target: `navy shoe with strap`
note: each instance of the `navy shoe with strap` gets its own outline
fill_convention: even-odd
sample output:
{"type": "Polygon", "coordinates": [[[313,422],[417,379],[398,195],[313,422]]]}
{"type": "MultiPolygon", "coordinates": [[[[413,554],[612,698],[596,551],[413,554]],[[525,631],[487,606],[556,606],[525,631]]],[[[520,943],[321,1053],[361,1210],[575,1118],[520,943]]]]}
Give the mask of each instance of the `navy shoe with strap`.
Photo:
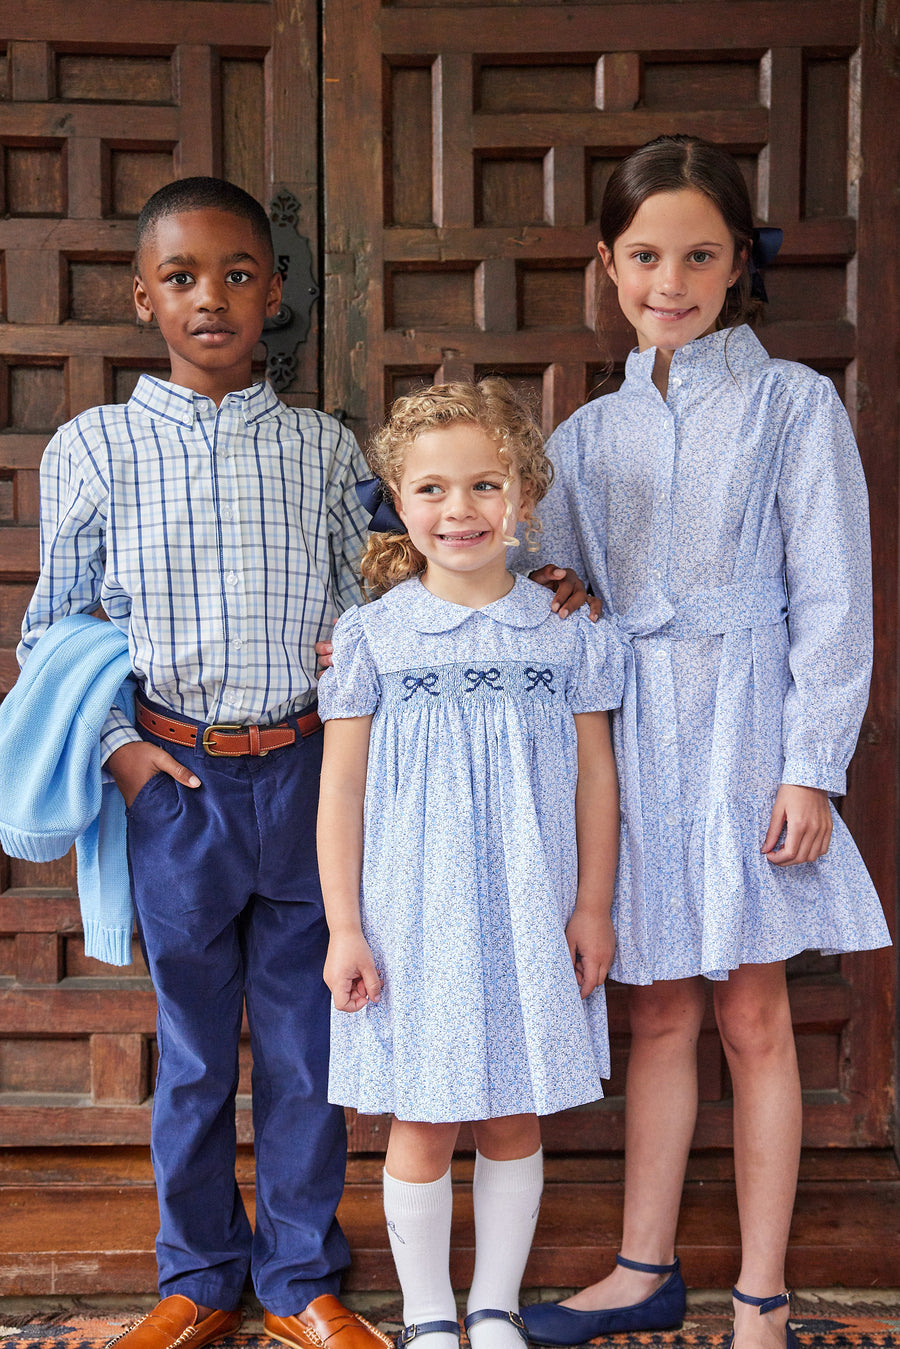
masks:
{"type": "MultiPolygon", "coordinates": [[[[738,1301],[747,1305],[756,1306],[759,1310],[759,1314],[763,1315],[785,1305],[789,1307],[792,1300],[792,1292],[786,1292],[766,1298],[759,1298],[744,1294],[733,1286],[731,1295],[738,1301]]],[[[786,1341],[787,1349],[800,1349],[796,1335],[788,1321],[786,1325],[786,1341]]],[[[727,1349],[733,1349],[734,1343],[733,1332],[727,1349]]]]}
{"type": "Polygon", "coordinates": [[[538,1344],[552,1346],[578,1346],[594,1338],[614,1333],[653,1331],[679,1328],[682,1323],[686,1305],[686,1292],[678,1258],[670,1265],[647,1264],[628,1259],[619,1254],[615,1257],[618,1265],[645,1273],[668,1274],[669,1278],[650,1296],[638,1303],[625,1307],[587,1311],[563,1306],[557,1303],[536,1304],[522,1309],[522,1316],[529,1339],[538,1344]]]}
{"type": "Polygon", "coordinates": [[[516,1312],[491,1308],[477,1310],[465,1316],[463,1323],[467,1334],[472,1326],[484,1320],[491,1319],[507,1321],[512,1325],[527,1345],[529,1337],[522,1317],[516,1312]]]}
{"type": "Polygon", "coordinates": [[[398,1349],[402,1349],[418,1336],[433,1333],[445,1333],[454,1335],[458,1341],[460,1337],[460,1328],[458,1322],[449,1320],[437,1320],[423,1323],[414,1323],[404,1326],[397,1336],[396,1341],[398,1349]]]}

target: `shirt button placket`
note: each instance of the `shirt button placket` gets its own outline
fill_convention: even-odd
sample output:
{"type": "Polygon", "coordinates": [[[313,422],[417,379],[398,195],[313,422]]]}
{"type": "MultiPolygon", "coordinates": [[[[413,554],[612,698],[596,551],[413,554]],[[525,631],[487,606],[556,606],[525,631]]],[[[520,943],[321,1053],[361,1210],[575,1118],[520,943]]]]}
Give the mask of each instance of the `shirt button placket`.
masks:
{"type": "Polygon", "coordinates": [[[225,666],[226,673],[220,696],[221,715],[224,719],[241,720],[246,682],[246,632],[247,616],[245,586],[246,563],[243,552],[238,494],[237,437],[244,428],[240,408],[226,398],[217,413],[214,446],[215,469],[217,477],[223,601],[226,645],[225,666]]]}

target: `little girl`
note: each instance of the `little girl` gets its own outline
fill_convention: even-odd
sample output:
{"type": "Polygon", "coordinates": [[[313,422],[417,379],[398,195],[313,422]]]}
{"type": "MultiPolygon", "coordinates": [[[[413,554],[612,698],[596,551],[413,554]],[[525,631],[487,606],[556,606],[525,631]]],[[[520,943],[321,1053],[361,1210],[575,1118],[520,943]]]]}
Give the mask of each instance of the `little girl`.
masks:
{"type": "Polygon", "coordinates": [[[382,501],[361,570],[377,601],[344,614],[335,628],[333,664],[320,681],[319,710],[326,724],[319,818],[320,873],[331,938],[324,976],[333,994],[330,1099],[365,1113],[394,1113],[384,1172],[384,1209],[404,1300],[403,1347],[417,1337],[426,1349],[456,1349],[460,1334],[449,1272],[451,1206],[450,1164],[461,1121],[471,1121],[477,1149],[473,1190],[477,1257],[465,1324],[474,1349],[521,1349],[518,1295],[543,1189],[538,1116],[594,1100],[609,1069],[604,981],[614,947],[610,915],[618,833],[618,792],[606,710],[620,702],[624,650],[610,628],[551,612],[552,592],[506,570],[506,553],[518,520],[535,532],[534,511],[552,479],[539,431],[506,382],[489,378],[477,385],[447,384],[397,401],[368,458],[400,518],[382,501]],[[570,841],[575,817],[578,859],[570,841]]]}
{"type": "Polygon", "coordinates": [[[828,797],[841,795],[866,702],[871,658],[870,561],[865,483],[848,420],[831,382],[801,365],[770,358],[745,323],[752,310],[754,232],[748,193],[738,166],[725,151],[690,137],[657,139],[626,158],[611,175],[602,204],[600,256],[637,339],[621,390],[585,405],[557,430],[548,446],[557,474],[544,514],[540,557],[586,574],[607,618],[631,643],[622,712],[614,721],[615,754],[624,791],[622,840],[614,909],[617,949],[611,975],[629,985],[632,1041],[627,1077],[626,1172],[622,1252],[611,1275],[565,1302],[526,1309],[529,1336],[545,1345],[574,1345],[612,1331],[655,1330],[680,1324],[686,1300],[673,1241],[697,1105],[696,1051],[708,978],[733,1087],[735,1172],[743,1259],[734,1295],[736,1349],[791,1343],[783,1270],[800,1155],[801,1100],[784,960],[808,948],[841,953],[888,944],[887,927],[863,862],[828,797]]]}

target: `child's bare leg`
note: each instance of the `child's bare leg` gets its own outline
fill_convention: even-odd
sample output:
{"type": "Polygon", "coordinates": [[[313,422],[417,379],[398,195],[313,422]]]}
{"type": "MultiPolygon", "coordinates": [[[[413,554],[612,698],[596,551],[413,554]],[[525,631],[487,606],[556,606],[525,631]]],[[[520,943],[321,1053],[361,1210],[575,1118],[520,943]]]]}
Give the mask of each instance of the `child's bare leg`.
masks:
{"type": "MultiPolygon", "coordinates": [[[[742,1264],[736,1287],[745,1294],[765,1298],[784,1291],[784,1264],[796,1188],[801,1142],[801,1092],[783,962],[766,965],[743,965],[714,990],[716,1015],[731,1075],[734,1097],[734,1153],[737,1196],[742,1240],[742,1264]]],[[[734,1302],[736,1349],[784,1349],[787,1306],[762,1315],[756,1307],[734,1302]]]]}
{"type": "Polygon", "coordinates": [[[421,1349],[457,1349],[457,1309],[449,1274],[449,1258],[452,1205],[450,1163],[458,1132],[459,1124],[431,1124],[393,1120],[384,1169],[384,1206],[391,1247],[404,1300],[404,1322],[406,1326],[445,1321],[446,1328],[421,1335],[421,1349]]]}
{"type": "Polygon", "coordinates": [[[445,1123],[437,1124],[399,1120],[395,1118],[392,1122],[390,1136],[385,1158],[385,1169],[395,1179],[413,1183],[426,1183],[439,1179],[449,1168],[460,1127],[458,1123],[445,1123]]]}
{"type": "MultiPolygon", "coordinates": [[[[672,1264],[675,1258],[674,1243],[686,1165],[697,1114],[697,1045],[705,1004],[705,987],[701,978],[659,982],[629,988],[629,1014],[632,1039],[626,1080],[626,1134],[624,1214],[621,1252],[624,1257],[646,1264],[672,1264]]],[[[630,1306],[652,1295],[670,1276],[650,1274],[617,1265],[608,1276],[562,1303],[584,1311],[630,1306]]]]}
{"type": "MultiPolygon", "coordinates": [[[[472,1125],[477,1149],[473,1185],[473,1204],[475,1224],[475,1267],[467,1304],[468,1315],[488,1310],[518,1314],[520,1285],[532,1243],[542,1192],[543,1172],[539,1122],[533,1113],[481,1121],[472,1125]]],[[[472,1349],[522,1349],[521,1335],[510,1321],[488,1316],[466,1324],[472,1349]]]]}

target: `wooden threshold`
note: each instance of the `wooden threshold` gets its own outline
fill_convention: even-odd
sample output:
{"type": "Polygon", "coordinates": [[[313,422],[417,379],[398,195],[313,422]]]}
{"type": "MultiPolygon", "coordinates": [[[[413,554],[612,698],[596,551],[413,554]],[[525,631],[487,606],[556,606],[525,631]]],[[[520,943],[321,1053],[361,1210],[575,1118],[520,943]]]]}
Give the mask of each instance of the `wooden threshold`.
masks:
{"type": "MultiPolygon", "coordinates": [[[[0,1296],[146,1294],[156,1291],[156,1269],[153,1251],[157,1214],[148,1150],[135,1147],[0,1150],[0,1296]]],[[[788,1261],[788,1282],[801,1288],[900,1286],[900,1250],[896,1239],[900,1214],[900,1171],[890,1152],[809,1150],[804,1153],[788,1261]]],[[[548,1157],[541,1215],[525,1279],[525,1287],[567,1287],[589,1282],[610,1266],[617,1249],[622,1199],[621,1156],[548,1157]]],[[[737,1275],[739,1246],[730,1153],[695,1153],[689,1165],[677,1245],[689,1287],[728,1287],[737,1275]]],[[[397,1287],[381,1209],[381,1156],[352,1157],[340,1215],[354,1255],[343,1285],[351,1291],[383,1291],[397,1287]]],[[[455,1202],[452,1262],[453,1284],[464,1288],[472,1272],[473,1232],[470,1189],[472,1158],[463,1155],[454,1164],[455,1202]]],[[[241,1147],[237,1172],[249,1213],[253,1211],[252,1153],[241,1147]]]]}

